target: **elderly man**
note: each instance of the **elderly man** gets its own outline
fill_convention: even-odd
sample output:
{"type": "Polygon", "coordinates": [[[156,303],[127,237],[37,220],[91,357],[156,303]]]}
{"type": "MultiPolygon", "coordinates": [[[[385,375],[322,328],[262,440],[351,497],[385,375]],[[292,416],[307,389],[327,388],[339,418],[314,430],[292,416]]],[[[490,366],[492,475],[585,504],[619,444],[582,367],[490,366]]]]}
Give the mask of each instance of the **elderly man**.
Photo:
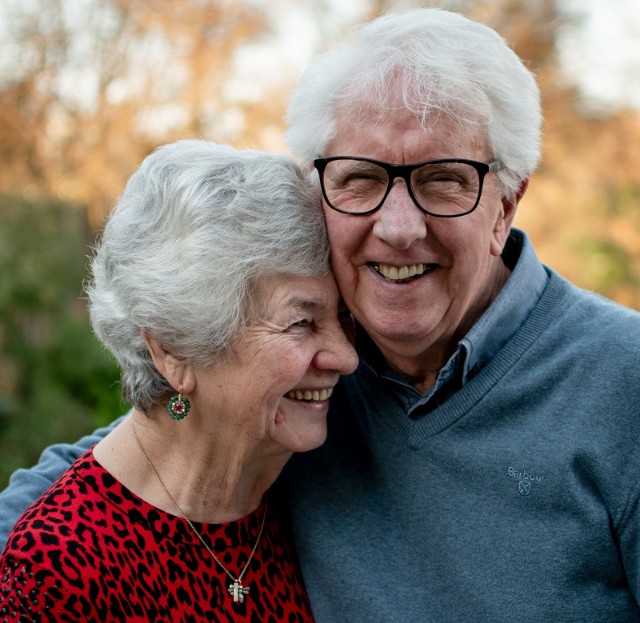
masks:
{"type": "MultiPolygon", "coordinates": [[[[640,506],[639,416],[640,315],[576,288],[539,262],[525,233],[511,228],[515,213],[538,161],[541,118],[538,89],[531,74],[495,31],[449,11],[423,9],[383,17],[363,27],[352,42],[320,57],[301,80],[290,105],[288,139],[293,151],[318,170],[336,280],[357,324],[358,371],[343,380],[332,398],[329,439],[321,449],[293,457],[278,488],[290,511],[295,541],[317,621],[627,622],[640,620],[640,506]]],[[[82,446],[46,452],[41,466],[18,474],[2,500],[6,506],[34,495],[38,478],[50,482],[52,468],[64,453],[77,454],[82,446]]]]}

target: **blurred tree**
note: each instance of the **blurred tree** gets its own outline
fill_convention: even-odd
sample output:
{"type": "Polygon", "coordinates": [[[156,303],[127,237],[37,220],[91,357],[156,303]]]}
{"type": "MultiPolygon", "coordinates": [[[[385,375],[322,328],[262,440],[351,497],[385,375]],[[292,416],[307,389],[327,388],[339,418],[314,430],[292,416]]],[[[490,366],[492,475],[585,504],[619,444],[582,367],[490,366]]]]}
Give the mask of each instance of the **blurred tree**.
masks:
{"type": "Polygon", "coordinates": [[[30,202],[20,198],[0,197],[0,457],[0,490],[13,469],[34,462],[44,446],[51,442],[67,440],[110,420],[128,408],[120,397],[119,374],[115,363],[92,335],[81,294],[89,235],[85,212],[60,203],[30,202]]]}
{"type": "MultiPolygon", "coordinates": [[[[264,32],[267,26],[263,12],[251,1],[147,0],[35,0],[29,3],[5,3],[4,9],[14,44],[3,51],[5,70],[0,87],[0,137],[4,166],[0,178],[0,191],[7,193],[28,192],[31,196],[48,195],[88,207],[91,222],[97,224],[110,207],[129,174],[155,145],[187,136],[201,136],[218,141],[248,142],[242,102],[230,102],[224,91],[234,67],[235,52],[242,44],[264,32]]],[[[262,124],[267,124],[271,114],[282,122],[283,96],[262,102],[262,124]]]]}

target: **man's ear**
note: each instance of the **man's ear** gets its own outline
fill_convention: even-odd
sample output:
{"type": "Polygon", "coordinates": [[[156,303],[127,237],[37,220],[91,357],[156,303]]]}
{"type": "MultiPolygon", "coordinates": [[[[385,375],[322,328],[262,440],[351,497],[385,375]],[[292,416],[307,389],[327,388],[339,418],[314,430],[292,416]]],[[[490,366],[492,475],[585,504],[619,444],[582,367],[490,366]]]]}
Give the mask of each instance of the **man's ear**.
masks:
{"type": "Polygon", "coordinates": [[[175,356],[168,351],[160,342],[149,336],[143,329],[141,333],[153,362],[158,371],[175,390],[187,394],[193,391],[195,381],[190,364],[187,360],[175,356]]]}
{"type": "Polygon", "coordinates": [[[497,257],[501,255],[503,250],[516,214],[518,205],[525,193],[528,187],[529,179],[521,181],[520,187],[513,198],[504,197],[501,199],[502,205],[502,209],[495,223],[493,243],[491,251],[497,257]]]}

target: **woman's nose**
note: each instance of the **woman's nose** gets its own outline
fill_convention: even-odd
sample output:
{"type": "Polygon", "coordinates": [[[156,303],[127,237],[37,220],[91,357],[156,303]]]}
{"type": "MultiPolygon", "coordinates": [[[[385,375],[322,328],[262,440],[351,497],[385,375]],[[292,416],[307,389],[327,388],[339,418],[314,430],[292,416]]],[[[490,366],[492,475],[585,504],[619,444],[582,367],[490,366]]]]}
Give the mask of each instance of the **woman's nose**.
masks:
{"type": "Polygon", "coordinates": [[[358,362],[358,356],[354,347],[345,334],[340,324],[336,322],[336,329],[328,333],[323,349],[319,350],[316,356],[315,366],[320,369],[333,370],[338,372],[342,375],[346,375],[352,373],[357,368],[358,362]]]}

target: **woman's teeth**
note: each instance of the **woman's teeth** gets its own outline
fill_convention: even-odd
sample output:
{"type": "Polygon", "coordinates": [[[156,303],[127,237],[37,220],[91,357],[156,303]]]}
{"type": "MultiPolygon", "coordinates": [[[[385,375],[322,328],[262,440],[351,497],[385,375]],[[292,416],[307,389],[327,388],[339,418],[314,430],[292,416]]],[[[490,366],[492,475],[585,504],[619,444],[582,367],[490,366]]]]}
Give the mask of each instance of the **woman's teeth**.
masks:
{"type": "Polygon", "coordinates": [[[315,390],[292,390],[287,393],[286,397],[297,400],[312,401],[323,401],[328,399],[333,394],[333,388],[327,388],[329,389],[315,390]]]}

